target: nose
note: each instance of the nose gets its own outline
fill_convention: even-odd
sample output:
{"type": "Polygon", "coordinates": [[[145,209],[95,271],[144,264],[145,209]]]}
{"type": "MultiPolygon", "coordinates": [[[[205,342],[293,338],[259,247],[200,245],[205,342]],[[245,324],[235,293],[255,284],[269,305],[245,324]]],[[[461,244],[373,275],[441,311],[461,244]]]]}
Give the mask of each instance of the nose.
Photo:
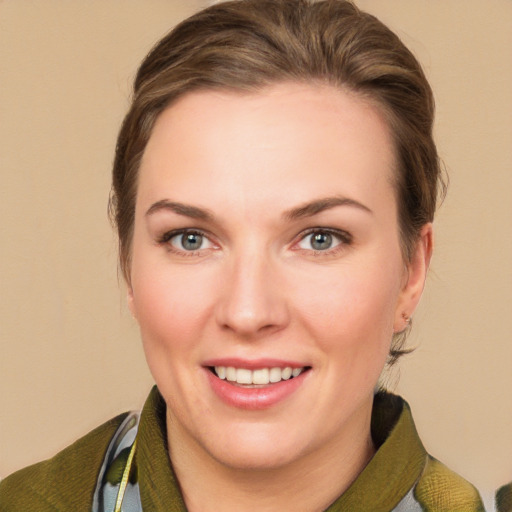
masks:
{"type": "Polygon", "coordinates": [[[253,251],[237,257],[229,263],[225,276],[224,289],[220,300],[217,305],[216,317],[219,325],[223,330],[229,330],[239,337],[247,339],[253,339],[276,332],[284,328],[289,322],[289,312],[282,280],[279,275],[278,264],[272,261],[270,257],[260,256],[253,251]]]}

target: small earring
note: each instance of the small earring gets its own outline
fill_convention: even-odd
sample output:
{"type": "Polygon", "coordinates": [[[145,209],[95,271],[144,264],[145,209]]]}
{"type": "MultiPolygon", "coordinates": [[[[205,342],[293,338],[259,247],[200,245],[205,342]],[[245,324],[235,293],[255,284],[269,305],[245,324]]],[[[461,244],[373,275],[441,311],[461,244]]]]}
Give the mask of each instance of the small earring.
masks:
{"type": "Polygon", "coordinates": [[[402,312],[402,317],[406,323],[407,324],[409,324],[411,320],[411,317],[409,316],[404,312],[402,312]]]}

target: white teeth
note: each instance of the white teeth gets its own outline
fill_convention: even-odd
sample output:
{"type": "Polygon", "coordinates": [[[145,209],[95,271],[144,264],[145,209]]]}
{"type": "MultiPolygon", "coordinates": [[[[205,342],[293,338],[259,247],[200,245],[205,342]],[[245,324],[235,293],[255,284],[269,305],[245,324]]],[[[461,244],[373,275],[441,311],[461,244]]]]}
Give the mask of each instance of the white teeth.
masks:
{"type": "Polygon", "coordinates": [[[283,368],[277,367],[252,370],[241,368],[219,366],[215,366],[214,369],[217,376],[221,379],[244,385],[267,385],[270,383],[276,383],[282,380],[287,380],[293,377],[298,377],[305,368],[295,368],[287,367],[283,368]]]}
{"type": "Polygon", "coordinates": [[[226,378],[227,380],[232,382],[236,382],[236,369],[233,367],[227,367],[225,370],[226,374],[226,378]]]}
{"type": "Polygon", "coordinates": [[[216,366],[215,369],[215,371],[219,378],[224,379],[226,378],[226,367],[216,366]]]}
{"type": "Polygon", "coordinates": [[[272,383],[275,383],[280,381],[281,379],[281,368],[276,367],[270,369],[269,377],[269,381],[272,383]]]}
{"type": "Polygon", "coordinates": [[[264,385],[269,383],[269,369],[265,368],[264,369],[254,370],[252,373],[252,382],[253,384],[257,384],[264,385]]]}
{"type": "Polygon", "coordinates": [[[247,369],[237,369],[236,372],[236,382],[240,384],[252,384],[252,374],[251,370],[247,369]]]}
{"type": "Polygon", "coordinates": [[[292,375],[292,369],[291,367],[287,367],[282,370],[282,379],[285,380],[289,380],[292,375]]]}

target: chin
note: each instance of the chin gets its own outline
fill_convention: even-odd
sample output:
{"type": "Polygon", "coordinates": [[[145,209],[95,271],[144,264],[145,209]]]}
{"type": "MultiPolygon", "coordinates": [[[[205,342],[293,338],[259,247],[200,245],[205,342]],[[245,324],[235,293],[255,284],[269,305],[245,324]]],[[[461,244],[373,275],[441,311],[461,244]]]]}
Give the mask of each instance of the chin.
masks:
{"type": "Polygon", "coordinates": [[[290,430],[288,424],[286,429],[279,429],[279,433],[266,431],[262,426],[252,425],[256,428],[236,428],[236,433],[229,432],[214,444],[208,438],[205,448],[216,461],[227,467],[240,470],[270,470],[285,467],[300,458],[306,450],[300,447],[300,440],[293,441],[289,436],[290,430]]]}
{"type": "Polygon", "coordinates": [[[280,469],[289,465],[298,460],[296,455],[288,451],[284,454],[283,450],[276,451],[274,444],[274,448],[264,448],[256,446],[242,450],[218,453],[210,453],[218,462],[227,467],[232,469],[248,471],[268,471],[280,469]]]}

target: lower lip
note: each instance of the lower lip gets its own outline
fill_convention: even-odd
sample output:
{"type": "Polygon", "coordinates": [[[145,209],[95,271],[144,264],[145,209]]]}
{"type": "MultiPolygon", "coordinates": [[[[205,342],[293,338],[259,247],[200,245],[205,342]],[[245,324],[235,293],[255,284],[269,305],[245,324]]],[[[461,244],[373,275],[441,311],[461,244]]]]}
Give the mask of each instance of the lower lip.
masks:
{"type": "Polygon", "coordinates": [[[220,399],[225,403],[235,408],[250,410],[260,410],[269,408],[284,400],[294,393],[302,384],[306,375],[310,371],[303,371],[299,376],[266,386],[253,388],[239,386],[228,381],[220,379],[213,373],[209,369],[205,369],[210,384],[213,390],[220,399]]]}

